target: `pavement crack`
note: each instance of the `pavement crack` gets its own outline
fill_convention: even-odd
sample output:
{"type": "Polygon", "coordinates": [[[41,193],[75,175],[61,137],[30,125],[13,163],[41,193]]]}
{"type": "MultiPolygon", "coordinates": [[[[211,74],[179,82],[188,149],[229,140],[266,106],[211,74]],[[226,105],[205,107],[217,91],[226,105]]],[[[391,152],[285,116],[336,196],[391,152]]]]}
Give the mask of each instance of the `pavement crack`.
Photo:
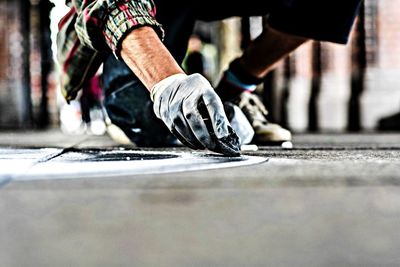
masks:
{"type": "Polygon", "coordinates": [[[39,159],[31,163],[26,169],[19,173],[18,172],[13,174],[9,175],[0,176],[0,189],[4,188],[7,185],[12,182],[20,179],[26,177],[24,176],[29,176],[30,171],[35,167],[38,165],[46,163],[59,157],[65,154],[75,150],[75,148],[73,147],[67,147],[69,148],[65,148],[58,152],[50,154],[39,159]]]}
{"type": "Polygon", "coordinates": [[[73,147],[68,147],[70,148],[65,148],[60,151],[60,152],[49,155],[42,158],[35,162],[32,166],[32,167],[37,165],[40,164],[48,162],[58,157],[62,156],[62,155],[70,152],[75,150],[75,148],[73,147]]]}

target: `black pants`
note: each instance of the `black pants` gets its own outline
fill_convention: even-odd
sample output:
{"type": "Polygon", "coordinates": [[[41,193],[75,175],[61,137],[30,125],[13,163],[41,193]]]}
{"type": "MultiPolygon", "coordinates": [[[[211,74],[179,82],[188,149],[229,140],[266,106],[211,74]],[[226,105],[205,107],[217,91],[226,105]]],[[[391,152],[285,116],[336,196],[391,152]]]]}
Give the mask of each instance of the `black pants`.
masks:
{"type": "MultiPolygon", "coordinates": [[[[189,38],[191,34],[196,20],[213,21],[235,16],[254,16],[267,15],[269,25],[273,28],[282,32],[317,40],[346,44],[361,0],[337,0],[333,1],[315,0],[248,0],[244,1],[214,0],[189,1],[185,0],[155,0],[157,8],[157,19],[163,26],[166,33],[164,43],[177,62],[181,63],[185,55],[189,38]]],[[[111,120],[123,130],[131,140],[140,145],[151,146],[168,145],[175,139],[170,135],[168,130],[161,121],[157,119],[153,113],[148,91],[122,60],[118,61],[112,54],[105,62],[103,72],[103,85],[105,92],[105,107],[111,120]]]]}

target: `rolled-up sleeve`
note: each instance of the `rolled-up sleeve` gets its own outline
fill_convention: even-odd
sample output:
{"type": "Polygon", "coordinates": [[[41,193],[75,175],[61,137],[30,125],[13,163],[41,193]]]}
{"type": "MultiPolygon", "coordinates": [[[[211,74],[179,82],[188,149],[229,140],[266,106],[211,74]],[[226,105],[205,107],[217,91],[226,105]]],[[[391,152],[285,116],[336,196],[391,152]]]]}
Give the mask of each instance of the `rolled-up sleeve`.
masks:
{"type": "Polygon", "coordinates": [[[58,51],[57,55],[61,73],[60,78],[61,90],[63,95],[67,101],[74,99],[77,95],[83,84],[91,78],[96,72],[107,56],[112,52],[119,58],[120,46],[124,36],[134,29],[143,26],[152,26],[162,40],[164,33],[160,24],[155,19],[156,9],[153,0],[67,0],[66,2],[71,8],[69,12],[59,23],[59,31],[57,37],[57,43],[58,51]]]}
{"type": "Polygon", "coordinates": [[[163,34],[162,26],[155,20],[156,8],[154,2],[150,0],[98,0],[96,1],[83,1],[75,26],[75,29],[81,42],[85,45],[97,51],[104,51],[111,50],[118,55],[122,40],[131,30],[143,26],[149,26],[153,27],[161,39],[163,39],[163,34]]]}

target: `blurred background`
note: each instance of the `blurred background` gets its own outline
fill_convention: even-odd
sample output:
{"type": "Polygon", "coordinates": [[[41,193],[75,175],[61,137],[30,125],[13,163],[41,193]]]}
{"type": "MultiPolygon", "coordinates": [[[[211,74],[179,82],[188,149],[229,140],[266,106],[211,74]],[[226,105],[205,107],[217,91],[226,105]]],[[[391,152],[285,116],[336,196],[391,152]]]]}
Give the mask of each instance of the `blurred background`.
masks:
{"type": "MultiPolygon", "coordinates": [[[[270,112],[269,118],[296,132],[338,132],[400,131],[400,18],[398,14],[400,0],[366,0],[351,34],[351,40],[346,46],[327,43],[312,42],[304,45],[278,65],[276,69],[267,76],[263,85],[257,89],[270,112]]],[[[65,132],[80,133],[87,131],[90,123],[104,121],[100,105],[90,105],[90,110],[82,110],[80,98],[67,105],[60,94],[58,86],[58,66],[55,60],[56,56],[55,40],[58,21],[69,10],[61,0],[0,0],[0,130],[11,130],[43,129],[61,127],[65,132]]],[[[230,61],[241,53],[242,49],[263,30],[264,17],[251,17],[249,18],[235,18],[213,23],[197,22],[184,65],[185,69],[203,72],[210,81],[215,84],[230,61]]],[[[105,133],[105,128],[99,122],[95,128],[92,123],[91,133],[100,134],[105,133]]],[[[101,102],[101,95],[94,93],[95,99],[101,102]]]]}

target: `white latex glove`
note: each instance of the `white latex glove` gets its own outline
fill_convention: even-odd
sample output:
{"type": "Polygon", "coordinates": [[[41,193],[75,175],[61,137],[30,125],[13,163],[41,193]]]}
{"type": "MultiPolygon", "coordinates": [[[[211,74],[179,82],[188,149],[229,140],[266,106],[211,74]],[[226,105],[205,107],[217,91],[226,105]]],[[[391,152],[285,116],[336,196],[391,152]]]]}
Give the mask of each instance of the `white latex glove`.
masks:
{"type": "Polygon", "coordinates": [[[154,103],[154,111],[157,117],[161,119],[175,136],[184,144],[193,149],[208,149],[215,152],[230,156],[236,156],[240,155],[240,148],[239,139],[231,127],[225,114],[223,105],[220,99],[206,78],[199,74],[185,75],[187,74],[176,74],[166,78],[155,85],[151,91],[151,97],[154,103]]]}

